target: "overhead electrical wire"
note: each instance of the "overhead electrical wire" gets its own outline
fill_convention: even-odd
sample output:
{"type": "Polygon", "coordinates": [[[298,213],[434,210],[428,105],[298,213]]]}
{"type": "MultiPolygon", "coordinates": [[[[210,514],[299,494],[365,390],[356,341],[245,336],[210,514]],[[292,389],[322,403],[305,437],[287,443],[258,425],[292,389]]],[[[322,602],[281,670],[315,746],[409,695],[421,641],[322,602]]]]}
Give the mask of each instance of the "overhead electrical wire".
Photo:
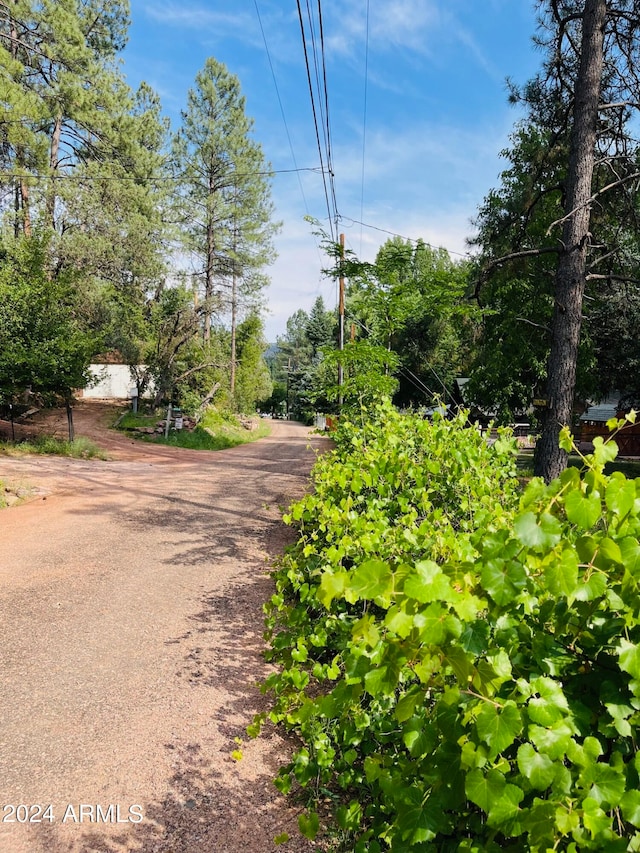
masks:
{"type": "MultiPolygon", "coordinates": [[[[258,0],[254,0],[254,3],[259,24],[272,77],[288,142],[292,159],[295,169],[291,171],[301,172],[298,166],[292,141],[276,76],[264,28],[260,11],[258,4],[258,0]]],[[[298,173],[298,182],[305,209],[306,214],[309,215],[309,209],[302,182],[298,173]]]]}
{"type": "Polygon", "coordinates": [[[449,249],[443,246],[437,246],[426,241],[421,238],[413,238],[385,229],[346,216],[340,215],[338,220],[351,222],[352,224],[359,225],[392,236],[400,237],[401,239],[415,243],[421,242],[428,247],[436,250],[443,249],[451,255],[455,255],[459,257],[468,258],[472,257],[470,252],[464,253],[449,249]]]}
{"type": "Polygon", "coordinates": [[[335,177],[333,163],[333,155],[332,146],[327,77],[326,58],[324,35],[324,28],[321,4],[321,0],[317,0],[318,10],[318,17],[320,34],[322,75],[322,83],[324,90],[325,137],[329,170],[329,181],[332,195],[333,213],[335,218],[336,232],[338,227],[338,220],[337,201],[335,189],[335,177]]]}
{"type": "MultiPolygon", "coordinates": [[[[437,395],[414,373],[410,369],[403,366],[399,365],[396,372],[405,378],[418,390],[422,393],[431,395],[432,398],[437,398],[437,395]]],[[[372,331],[360,320],[356,317],[350,317],[350,321],[361,327],[370,336],[372,331]]],[[[439,382],[443,384],[433,369],[431,368],[439,382]]]]}
{"type": "MultiPolygon", "coordinates": [[[[297,0],[297,5],[304,55],[316,139],[322,172],[325,200],[329,221],[329,227],[332,240],[336,241],[335,223],[338,217],[335,201],[335,193],[334,178],[331,159],[330,127],[328,117],[325,113],[328,102],[328,95],[326,91],[326,70],[321,76],[319,71],[315,30],[311,9],[307,0],[307,15],[310,22],[306,28],[300,0],[297,0]],[[313,64],[316,70],[316,90],[314,86],[311,70],[311,62],[309,56],[310,46],[313,54],[313,64]],[[320,128],[319,115],[322,120],[322,134],[320,128]],[[320,91],[324,88],[324,98],[320,91]]],[[[326,68],[323,54],[322,59],[324,67],[326,68]]],[[[320,0],[318,0],[318,7],[320,10],[320,0]]]]}
{"type": "MultiPolygon", "coordinates": [[[[366,26],[365,49],[364,88],[363,123],[362,162],[361,183],[360,216],[361,220],[364,219],[364,196],[365,174],[366,150],[367,109],[368,105],[368,66],[369,44],[370,3],[370,0],[367,0],[366,9],[366,26]]],[[[362,254],[363,230],[361,226],[360,239],[360,257],[362,254]]]]}

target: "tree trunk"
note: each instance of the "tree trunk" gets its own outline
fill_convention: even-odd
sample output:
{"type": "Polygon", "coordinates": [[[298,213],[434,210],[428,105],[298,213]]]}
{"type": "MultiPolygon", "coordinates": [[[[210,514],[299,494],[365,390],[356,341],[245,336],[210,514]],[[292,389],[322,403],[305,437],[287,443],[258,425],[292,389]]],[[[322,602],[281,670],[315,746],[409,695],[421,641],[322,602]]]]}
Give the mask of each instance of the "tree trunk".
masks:
{"type": "Polygon", "coordinates": [[[75,436],[73,418],[73,410],[71,405],[70,400],[66,399],[66,409],[68,425],[68,429],[69,441],[73,443],[75,436]]]}
{"type": "Polygon", "coordinates": [[[55,211],[57,195],[55,185],[55,173],[58,171],[60,142],[62,130],[62,117],[58,116],[55,122],[51,140],[49,164],[51,172],[50,182],[47,194],[46,205],[47,220],[55,229],[55,211]]]}
{"type": "Polygon", "coordinates": [[[215,193],[214,175],[210,175],[209,182],[209,196],[207,200],[208,208],[207,214],[206,253],[205,288],[204,334],[203,335],[205,347],[210,344],[211,334],[211,318],[214,287],[215,259],[215,242],[214,213],[212,209],[212,199],[215,193]]]}
{"type": "Polygon", "coordinates": [[[203,416],[209,404],[221,386],[221,382],[215,382],[206,396],[201,402],[195,414],[196,423],[199,423],[203,416]]]}
{"type": "MultiPolygon", "coordinates": [[[[16,215],[14,228],[16,239],[19,235],[21,230],[26,237],[32,237],[32,232],[29,205],[29,188],[24,174],[26,170],[23,146],[18,146],[16,150],[16,167],[19,174],[17,181],[15,193],[15,211],[16,215]]],[[[10,28],[11,53],[13,60],[18,58],[18,33],[16,23],[12,16],[10,28]]],[[[14,0],[14,6],[18,5],[18,0],[14,0]]]]}
{"type": "Polygon", "coordinates": [[[237,326],[237,277],[234,271],[232,279],[231,317],[231,346],[230,369],[230,390],[232,399],[235,393],[236,369],[236,348],[237,326]]]}
{"type": "Polygon", "coordinates": [[[567,464],[567,453],[559,448],[559,437],[562,427],[571,425],[586,273],[586,258],[588,246],[592,187],[599,102],[604,58],[603,49],[607,9],[606,0],[585,0],[583,20],[580,64],[574,94],[574,110],[566,185],[565,218],[562,237],[563,249],[559,256],[556,272],[552,341],[548,369],[546,416],[541,437],[536,449],[534,473],[549,482],[560,474],[567,464]]]}

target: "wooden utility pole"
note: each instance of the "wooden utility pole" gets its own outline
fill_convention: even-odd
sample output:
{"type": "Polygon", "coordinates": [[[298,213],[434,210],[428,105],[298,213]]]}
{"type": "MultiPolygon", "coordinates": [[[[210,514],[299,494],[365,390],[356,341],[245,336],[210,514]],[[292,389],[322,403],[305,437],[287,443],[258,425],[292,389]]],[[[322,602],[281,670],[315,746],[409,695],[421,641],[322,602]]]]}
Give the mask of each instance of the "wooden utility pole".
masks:
{"type": "MultiPolygon", "coordinates": [[[[340,235],[340,265],[339,288],[339,350],[344,351],[344,329],[345,299],[344,295],[345,287],[345,283],[343,273],[343,266],[345,238],[343,232],[340,235]]],[[[338,367],[338,385],[340,389],[339,394],[339,406],[342,407],[343,402],[342,387],[344,383],[344,369],[341,361],[338,367]]]]}

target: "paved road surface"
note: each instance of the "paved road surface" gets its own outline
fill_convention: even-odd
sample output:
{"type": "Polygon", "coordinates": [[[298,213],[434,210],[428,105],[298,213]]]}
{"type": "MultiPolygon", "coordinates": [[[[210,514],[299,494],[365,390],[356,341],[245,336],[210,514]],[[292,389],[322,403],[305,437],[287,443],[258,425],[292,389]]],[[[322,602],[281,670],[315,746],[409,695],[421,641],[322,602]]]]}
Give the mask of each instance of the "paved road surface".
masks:
{"type": "Polygon", "coordinates": [[[276,734],[238,745],[235,740],[265,702],[253,685],[268,671],[262,659],[262,602],[269,596],[268,559],[281,550],[287,532],[279,522],[278,507],[304,492],[315,453],[308,444],[323,445],[300,425],[274,421],[272,437],[218,454],[171,450],[111,443],[115,462],[0,457],[0,477],[21,480],[42,490],[36,500],[0,512],[0,817],[0,852],[7,853],[77,851],[156,851],[178,853],[266,853],[273,850],[304,851],[313,848],[296,834],[296,812],[284,804],[270,781],[289,748],[276,734]],[[287,830],[295,840],[276,848],[273,837],[287,830]],[[237,763],[230,754],[240,747],[245,757],[237,763]],[[28,814],[11,806],[34,806],[28,814]]]}

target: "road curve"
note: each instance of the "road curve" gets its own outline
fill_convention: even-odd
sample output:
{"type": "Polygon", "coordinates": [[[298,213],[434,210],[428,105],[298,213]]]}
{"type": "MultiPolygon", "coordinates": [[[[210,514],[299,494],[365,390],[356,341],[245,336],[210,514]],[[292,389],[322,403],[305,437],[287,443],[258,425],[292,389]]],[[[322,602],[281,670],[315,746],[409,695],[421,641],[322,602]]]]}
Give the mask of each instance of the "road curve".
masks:
{"type": "Polygon", "coordinates": [[[296,833],[296,812],[282,800],[270,781],[289,748],[275,732],[248,742],[243,730],[266,701],[254,686],[268,672],[262,657],[262,604],[272,591],[267,564],[282,548],[288,533],[280,522],[279,508],[304,492],[316,453],[327,444],[301,425],[275,421],[271,438],[218,453],[172,450],[139,445],[109,462],[45,457],[0,457],[0,476],[36,487],[34,500],[0,512],[0,845],[2,853],[73,853],[135,851],[166,853],[259,853],[315,849],[296,833]],[[272,839],[287,831],[293,840],[277,847],[272,839]]]}

